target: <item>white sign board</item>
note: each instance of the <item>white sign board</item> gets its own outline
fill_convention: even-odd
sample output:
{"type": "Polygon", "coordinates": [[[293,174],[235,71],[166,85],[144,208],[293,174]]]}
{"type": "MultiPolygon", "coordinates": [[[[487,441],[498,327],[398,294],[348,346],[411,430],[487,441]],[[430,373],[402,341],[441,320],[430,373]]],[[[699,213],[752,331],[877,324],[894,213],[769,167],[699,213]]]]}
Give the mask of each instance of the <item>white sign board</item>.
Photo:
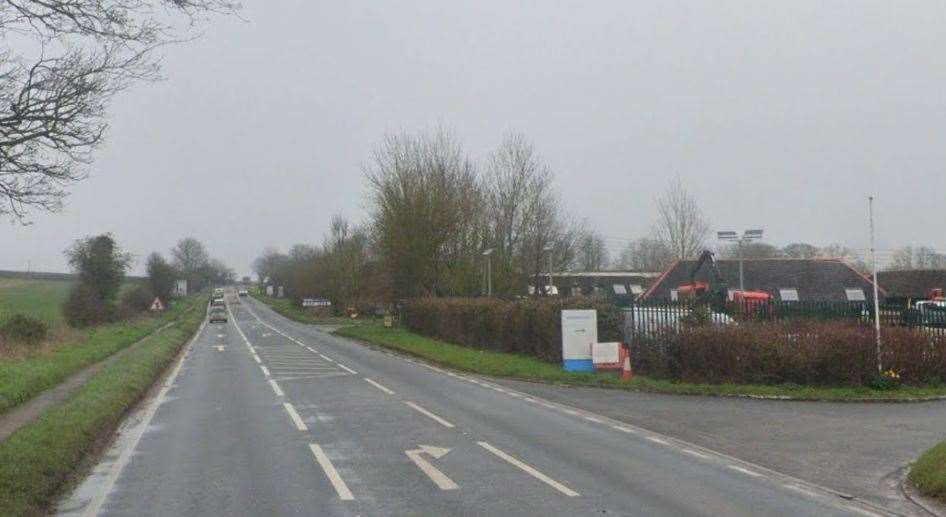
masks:
{"type": "Polygon", "coordinates": [[[266,295],[272,297],[274,292],[273,287],[272,285],[267,285],[266,288],[266,295]]]}
{"type": "Polygon", "coordinates": [[[592,356],[592,345],[597,342],[597,310],[561,310],[562,339],[562,354],[565,371],[594,371],[592,356]]]}
{"type": "Polygon", "coordinates": [[[175,289],[174,295],[181,297],[187,296],[187,279],[176,280],[175,289]]]}
{"type": "Polygon", "coordinates": [[[302,307],[328,307],[332,306],[331,301],[323,298],[306,298],[302,300],[302,307]]]}
{"type": "Polygon", "coordinates": [[[152,303],[150,307],[151,312],[152,311],[162,311],[165,309],[164,305],[159,298],[156,297],[152,303]]]}
{"type": "Polygon", "coordinates": [[[620,362],[620,349],[621,343],[617,342],[607,342],[605,343],[594,343],[592,347],[593,364],[597,365],[604,364],[614,364],[620,362]]]}

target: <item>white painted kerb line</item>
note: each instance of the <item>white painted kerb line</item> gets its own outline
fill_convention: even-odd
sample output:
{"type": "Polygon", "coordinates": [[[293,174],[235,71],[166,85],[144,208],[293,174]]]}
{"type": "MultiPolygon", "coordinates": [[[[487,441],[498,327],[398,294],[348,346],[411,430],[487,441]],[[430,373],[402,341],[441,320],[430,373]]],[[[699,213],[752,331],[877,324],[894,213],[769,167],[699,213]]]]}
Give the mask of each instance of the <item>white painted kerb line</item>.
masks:
{"type": "Polygon", "coordinates": [[[322,449],[318,444],[313,443],[308,445],[317,461],[323,470],[336,491],[340,499],[345,500],[353,500],[354,498],[352,493],[331,462],[322,449]]]}
{"type": "Polygon", "coordinates": [[[296,426],[298,430],[303,431],[308,431],[308,427],[301,418],[291,403],[285,402],[283,405],[290,417],[293,422],[296,426]]]}
{"type": "Polygon", "coordinates": [[[378,389],[382,391],[387,394],[392,395],[394,394],[394,391],[393,391],[377,382],[371,379],[367,378],[364,379],[364,380],[378,389]]]}
{"type": "Polygon", "coordinates": [[[271,379],[269,382],[273,390],[277,396],[282,397],[284,396],[284,393],[276,382],[276,381],[271,379]]]}
{"type": "Polygon", "coordinates": [[[498,457],[509,463],[567,496],[572,497],[576,497],[581,495],[563,484],[549,477],[527,464],[498,449],[486,442],[476,442],[482,447],[498,457]]]}
{"type": "Polygon", "coordinates": [[[419,412],[444,426],[444,427],[451,428],[455,427],[452,423],[421,407],[415,403],[410,401],[405,401],[405,404],[419,412]]]}

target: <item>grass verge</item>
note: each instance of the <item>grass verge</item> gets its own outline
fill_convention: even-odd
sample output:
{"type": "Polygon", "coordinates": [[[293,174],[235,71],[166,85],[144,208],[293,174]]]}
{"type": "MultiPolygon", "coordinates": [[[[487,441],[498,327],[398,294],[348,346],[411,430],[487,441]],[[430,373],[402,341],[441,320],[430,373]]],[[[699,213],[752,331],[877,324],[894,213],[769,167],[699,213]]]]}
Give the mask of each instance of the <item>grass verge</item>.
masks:
{"type": "Polygon", "coordinates": [[[107,438],[120,422],[127,410],[141,398],[172,361],[203,320],[204,314],[199,306],[191,305],[176,325],[148,338],[142,346],[134,349],[103,371],[94,376],[69,400],[45,413],[37,420],[20,429],[0,444],[0,515],[44,515],[49,511],[64,484],[68,482],[85,455],[105,445],[107,438]]]}
{"type": "Polygon", "coordinates": [[[380,346],[395,349],[452,368],[495,377],[573,385],[603,387],[650,392],[689,395],[742,396],[807,400],[858,401],[905,401],[946,396],[946,386],[918,387],[905,386],[892,390],[875,390],[870,388],[824,387],[789,385],[698,384],[648,378],[638,374],[629,382],[622,382],[617,374],[565,373],[559,366],[533,358],[514,354],[477,350],[433,339],[399,328],[390,329],[377,325],[363,325],[339,328],[336,333],[380,346]]]}
{"type": "Polygon", "coordinates": [[[909,479],[918,490],[924,495],[936,498],[946,503],[946,440],[924,453],[911,468],[909,475],[909,479]]]}
{"type": "Polygon", "coordinates": [[[175,303],[163,314],[157,317],[141,317],[129,321],[96,327],[83,334],[85,340],[75,343],[65,343],[50,350],[23,358],[0,360],[0,413],[26,401],[41,392],[60,383],[69,376],[85,367],[100,361],[140,340],[163,325],[176,320],[183,314],[199,306],[203,306],[204,300],[201,295],[196,295],[175,303]]]}
{"type": "Polygon", "coordinates": [[[268,306],[274,311],[283,316],[297,322],[316,325],[357,325],[361,323],[360,320],[353,320],[349,318],[341,316],[322,316],[311,313],[296,305],[289,298],[276,298],[264,295],[251,290],[250,296],[268,306]]]}

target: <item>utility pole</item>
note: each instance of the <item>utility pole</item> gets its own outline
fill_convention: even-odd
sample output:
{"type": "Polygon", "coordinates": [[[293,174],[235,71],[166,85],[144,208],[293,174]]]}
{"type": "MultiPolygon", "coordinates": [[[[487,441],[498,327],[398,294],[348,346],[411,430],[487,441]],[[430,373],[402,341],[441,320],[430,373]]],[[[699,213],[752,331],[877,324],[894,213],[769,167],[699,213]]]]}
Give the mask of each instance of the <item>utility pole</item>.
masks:
{"type": "Polygon", "coordinates": [[[878,294],[877,274],[876,259],[874,217],[873,206],[873,196],[869,196],[869,218],[870,240],[870,257],[872,272],[873,294],[874,316],[876,343],[876,350],[878,374],[883,374],[882,355],[882,346],[880,326],[879,301],[878,294]]]}
{"type": "Polygon", "coordinates": [[[760,240],[763,235],[763,230],[759,229],[753,229],[744,231],[741,237],[735,231],[723,231],[717,232],[717,236],[718,240],[735,242],[737,246],[739,263],[739,291],[745,291],[744,278],[744,247],[745,243],[755,240],[760,240]]]}

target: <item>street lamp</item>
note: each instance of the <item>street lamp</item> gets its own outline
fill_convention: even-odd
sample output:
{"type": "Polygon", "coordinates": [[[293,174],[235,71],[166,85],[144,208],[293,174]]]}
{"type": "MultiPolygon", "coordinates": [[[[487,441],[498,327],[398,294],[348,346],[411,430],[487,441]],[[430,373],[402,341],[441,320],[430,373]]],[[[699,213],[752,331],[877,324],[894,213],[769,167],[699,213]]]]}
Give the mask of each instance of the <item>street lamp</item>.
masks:
{"type": "Polygon", "coordinates": [[[717,232],[717,236],[718,240],[725,241],[736,242],[738,247],[739,267],[739,287],[740,291],[744,291],[743,253],[743,248],[744,244],[750,241],[762,239],[763,233],[763,229],[754,229],[750,230],[745,230],[741,238],[735,231],[723,231],[717,232]]]}
{"type": "Polygon", "coordinates": [[[546,290],[546,295],[551,295],[553,282],[552,277],[552,253],[551,253],[554,249],[554,244],[549,244],[543,247],[543,251],[547,252],[549,265],[548,272],[548,284],[546,290]]]}
{"type": "Polygon", "coordinates": [[[486,257],[487,267],[487,296],[491,296],[491,262],[490,257],[494,249],[492,248],[488,248],[482,252],[482,255],[486,257]]]}

